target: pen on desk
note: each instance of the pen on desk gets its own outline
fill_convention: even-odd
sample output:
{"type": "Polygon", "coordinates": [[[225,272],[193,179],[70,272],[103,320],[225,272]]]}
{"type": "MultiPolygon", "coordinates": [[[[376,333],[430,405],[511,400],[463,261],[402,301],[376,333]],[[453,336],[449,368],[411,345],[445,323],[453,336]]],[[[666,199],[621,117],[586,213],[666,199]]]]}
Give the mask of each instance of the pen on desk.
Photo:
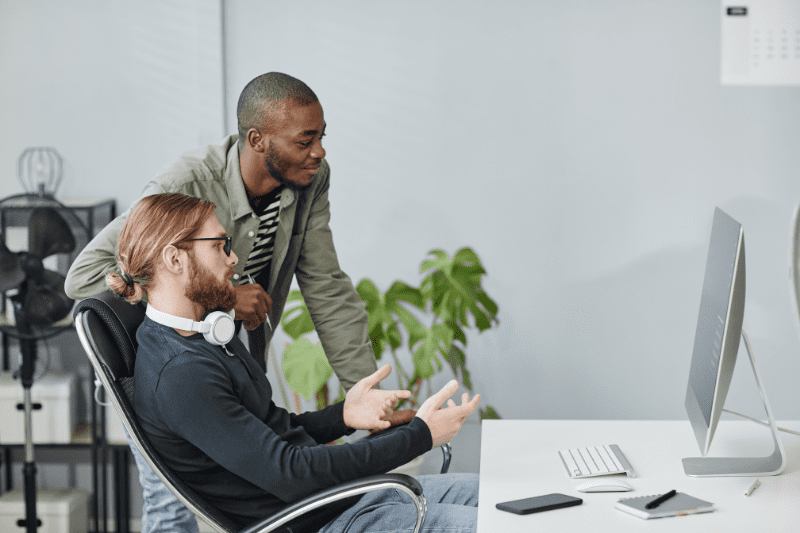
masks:
{"type": "MultiPolygon", "coordinates": [[[[266,322],[268,325],[271,331],[273,330],[269,317],[268,312],[265,316],[266,320],[266,322]]],[[[255,282],[253,278],[252,279],[252,275],[248,274],[248,279],[250,284],[254,284],[255,282]]]]}
{"type": "Polygon", "coordinates": [[[761,483],[759,479],[756,479],[749,487],[744,493],[745,496],[750,496],[755,490],[755,489],[759,487],[761,483]]]}
{"type": "Polygon", "coordinates": [[[653,509],[657,507],[664,502],[671,498],[677,494],[676,490],[673,489],[665,494],[653,500],[645,505],[645,509],[653,509]]]}

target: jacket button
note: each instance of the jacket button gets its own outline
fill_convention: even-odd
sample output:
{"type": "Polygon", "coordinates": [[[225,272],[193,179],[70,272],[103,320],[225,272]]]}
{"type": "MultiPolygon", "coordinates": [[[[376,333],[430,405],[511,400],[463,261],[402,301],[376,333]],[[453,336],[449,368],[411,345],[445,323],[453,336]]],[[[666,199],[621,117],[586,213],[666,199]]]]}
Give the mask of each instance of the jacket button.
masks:
{"type": "Polygon", "coordinates": [[[249,231],[248,234],[249,237],[253,237],[254,236],[254,232],[253,231],[249,231]]]}

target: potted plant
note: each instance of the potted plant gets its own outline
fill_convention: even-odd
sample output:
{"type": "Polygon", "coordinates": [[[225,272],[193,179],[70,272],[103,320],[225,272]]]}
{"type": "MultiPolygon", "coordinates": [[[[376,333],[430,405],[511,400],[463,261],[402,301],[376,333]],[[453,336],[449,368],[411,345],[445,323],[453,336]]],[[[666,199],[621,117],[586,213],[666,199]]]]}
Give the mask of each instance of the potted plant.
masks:
{"type": "MultiPolygon", "coordinates": [[[[418,288],[398,280],[383,294],[370,279],[362,279],[355,288],[365,304],[369,319],[369,332],[376,359],[391,358],[399,389],[409,389],[413,394],[397,408],[413,408],[418,405],[421,392],[425,389],[423,399],[430,395],[430,380],[438,372],[444,370],[445,363],[464,387],[472,393],[472,384],[466,364],[467,337],[464,330],[476,328],[481,332],[498,323],[496,304],[482,288],[482,277],[486,273],[474,251],[467,247],[458,250],[451,259],[443,250],[433,250],[420,267],[420,273],[425,275],[418,288]]],[[[308,399],[315,398],[317,409],[345,398],[342,387],[332,393],[327,388],[332,372],[320,343],[314,343],[308,338],[314,330],[313,322],[298,290],[290,292],[281,321],[282,330],[293,340],[283,352],[283,375],[294,392],[308,399]]],[[[499,418],[498,412],[490,405],[479,409],[480,419],[499,418]]],[[[282,390],[287,407],[288,398],[282,390]]],[[[299,407],[299,401],[295,395],[295,404],[299,407]]]]}

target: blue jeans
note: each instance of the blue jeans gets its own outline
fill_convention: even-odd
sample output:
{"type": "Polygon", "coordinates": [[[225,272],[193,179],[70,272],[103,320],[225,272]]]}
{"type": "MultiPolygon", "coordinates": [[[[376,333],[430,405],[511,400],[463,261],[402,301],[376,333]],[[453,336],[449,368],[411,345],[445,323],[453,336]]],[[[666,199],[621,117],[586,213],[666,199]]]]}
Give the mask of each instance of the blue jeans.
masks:
{"type": "Polygon", "coordinates": [[[129,436],[126,432],[130,447],[139,471],[139,478],[143,491],[144,504],[142,512],[141,533],[198,533],[198,526],[194,514],[185,507],[160,480],[143,458],[129,436]]]}
{"type": "MultiPolygon", "coordinates": [[[[427,504],[426,518],[421,531],[425,533],[475,533],[477,526],[478,487],[478,474],[443,474],[417,477],[422,486],[427,504]]],[[[412,532],[416,523],[417,515],[416,508],[409,496],[395,489],[366,493],[360,501],[323,527],[319,533],[404,532],[412,532]]]]}

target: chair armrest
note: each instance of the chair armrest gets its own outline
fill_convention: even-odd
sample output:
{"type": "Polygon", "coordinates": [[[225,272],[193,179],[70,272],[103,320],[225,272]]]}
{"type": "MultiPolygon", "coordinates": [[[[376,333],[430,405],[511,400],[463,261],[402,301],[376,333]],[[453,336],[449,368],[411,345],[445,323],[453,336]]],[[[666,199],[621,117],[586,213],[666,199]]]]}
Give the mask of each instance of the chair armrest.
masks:
{"type": "Polygon", "coordinates": [[[372,491],[394,488],[405,492],[415,501],[418,517],[415,532],[421,527],[425,517],[426,507],[422,487],[418,481],[412,477],[404,474],[384,474],[369,477],[341,484],[329,489],[324,490],[293,504],[282,511],[240,532],[241,533],[267,533],[275,530],[305,513],[333,502],[372,491]]]}

